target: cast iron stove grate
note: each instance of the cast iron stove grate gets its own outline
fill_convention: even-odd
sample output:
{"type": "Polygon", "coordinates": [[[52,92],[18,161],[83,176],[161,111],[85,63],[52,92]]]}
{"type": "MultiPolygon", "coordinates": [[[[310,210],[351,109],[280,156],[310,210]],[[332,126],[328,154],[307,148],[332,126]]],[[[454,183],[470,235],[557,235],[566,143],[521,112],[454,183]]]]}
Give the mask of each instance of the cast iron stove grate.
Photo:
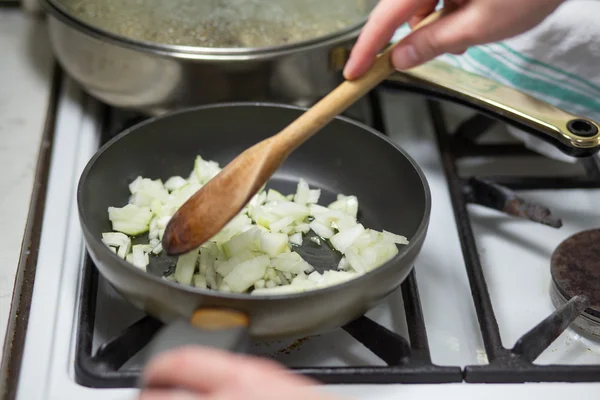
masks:
{"type": "MultiPolygon", "coordinates": [[[[463,159],[480,156],[499,157],[522,155],[533,157],[544,157],[530,151],[520,144],[480,144],[477,140],[498,121],[513,123],[502,115],[493,114],[484,109],[478,109],[481,113],[465,121],[453,133],[449,129],[439,99],[448,99],[446,95],[430,90],[389,81],[385,87],[420,93],[433,98],[427,102],[437,141],[454,211],[460,242],[480,329],[489,363],[485,365],[473,365],[464,367],[464,381],[472,383],[575,382],[600,382],[600,364],[588,365],[534,365],[538,356],[551,345],[553,341],[583,313],[590,304],[586,295],[574,295],[553,313],[520,338],[510,350],[503,346],[498,325],[482,267],[467,208],[467,204],[479,204],[521,218],[559,228],[563,224],[543,205],[531,203],[519,197],[511,190],[536,190],[591,189],[600,188],[600,166],[597,158],[581,159],[580,163],[585,171],[584,176],[568,177],[527,177],[499,176],[482,179],[473,176],[465,178],[459,174],[458,162],[463,159]]],[[[526,126],[516,126],[528,131],[526,126]]]]}
{"type": "MultiPolygon", "coordinates": [[[[314,367],[292,368],[297,372],[329,384],[394,383],[504,382],[555,381],[600,381],[600,365],[568,366],[557,365],[539,366],[532,363],[571,323],[586,307],[586,298],[576,296],[550,316],[521,337],[513,349],[505,349],[502,345],[497,323],[481,267],[467,209],[467,203],[476,203],[537,222],[557,227],[562,224],[545,207],[525,201],[508,189],[572,188],[576,187],[587,188],[600,187],[600,169],[590,161],[586,162],[588,177],[571,179],[527,178],[464,179],[457,174],[456,162],[460,157],[470,155],[506,155],[528,152],[522,146],[502,145],[477,145],[474,140],[495,122],[486,116],[478,115],[465,123],[453,134],[448,133],[439,103],[430,102],[429,106],[447,178],[474,302],[490,365],[468,366],[464,369],[434,365],[431,360],[424,319],[421,307],[414,271],[401,286],[409,336],[408,340],[364,316],[342,328],[385,362],[388,366],[376,367],[314,367]]],[[[84,267],[83,292],[81,302],[75,363],[75,379],[81,385],[98,388],[135,387],[140,370],[121,367],[149,342],[162,324],[150,316],[142,318],[116,337],[103,344],[93,355],[92,350],[98,281],[98,272],[88,256],[84,267]]],[[[370,94],[371,119],[373,127],[385,134],[383,111],[376,91],[370,94]]],[[[107,136],[140,121],[138,116],[122,117],[108,132],[107,136]]],[[[424,92],[418,88],[402,86],[403,90],[424,92]]],[[[392,84],[396,90],[399,84],[392,84]]]]}

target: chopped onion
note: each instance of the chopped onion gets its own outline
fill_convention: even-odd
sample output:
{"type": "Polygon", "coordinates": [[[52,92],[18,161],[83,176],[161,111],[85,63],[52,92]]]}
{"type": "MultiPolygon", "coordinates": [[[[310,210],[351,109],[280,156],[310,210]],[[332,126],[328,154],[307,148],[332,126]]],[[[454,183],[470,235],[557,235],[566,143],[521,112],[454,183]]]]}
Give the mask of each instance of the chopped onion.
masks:
{"type": "Polygon", "coordinates": [[[274,257],[288,250],[288,235],[281,233],[271,233],[259,232],[260,236],[260,244],[259,249],[271,257],[274,257]]]}
{"type": "Polygon", "coordinates": [[[148,231],[150,221],[153,215],[149,207],[141,207],[133,204],[129,204],[121,208],[111,207],[108,208],[109,219],[112,223],[113,230],[119,232],[132,236],[136,236],[148,231]]]}
{"type": "Polygon", "coordinates": [[[189,285],[191,284],[195,269],[197,259],[198,255],[198,250],[194,250],[180,256],[179,256],[174,273],[176,281],[182,284],[189,285]]]}
{"type": "MultiPolygon", "coordinates": [[[[299,179],[295,193],[284,194],[274,189],[261,188],[241,211],[219,232],[200,248],[178,257],[173,274],[162,278],[199,288],[239,293],[249,292],[255,295],[268,295],[297,293],[343,283],[380,266],[398,254],[398,245],[408,245],[407,238],[385,230],[381,232],[365,228],[357,219],[359,204],[356,196],[339,194],[336,200],[327,206],[318,205],[322,190],[311,188],[304,179],[299,179]],[[320,274],[294,250],[295,246],[301,246],[310,230],[309,240],[319,246],[325,245],[322,240],[329,240],[333,248],[342,255],[338,265],[320,274]]],[[[169,177],[165,182],[138,176],[129,185],[130,197],[128,203],[122,207],[108,207],[108,215],[113,231],[102,233],[102,242],[120,257],[137,267],[146,270],[152,257],[163,254],[161,241],[168,223],[179,207],[221,170],[218,163],[198,157],[194,161],[192,170],[187,179],[180,176],[169,177]],[[132,239],[139,235],[135,242],[140,244],[132,245],[132,239]]]]}
{"type": "Polygon", "coordinates": [[[310,227],[316,234],[325,239],[331,238],[334,234],[334,230],[329,227],[317,221],[312,221],[309,225],[310,227]]]}
{"type": "Polygon", "coordinates": [[[365,230],[362,224],[358,224],[353,227],[339,232],[333,236],[332,236],[330,240],[333,247],[337,250],[343,253],[358,239],[365,230]]]}
{"type": "Polygon", "coordinates": [[[231,291],[240,293],[244,292],[249,288],[254,285],[254,283],[262,278],[270,261],[269,256],[263,255],[249,260],[237,265],[223,280],[229,287],[231,291]]]}
{"type": "Polygon", "coordinates": [[[303,244],[302,235],[301,231],[289,236],[289,242],[295,245],[300,246],[303,244]]]}

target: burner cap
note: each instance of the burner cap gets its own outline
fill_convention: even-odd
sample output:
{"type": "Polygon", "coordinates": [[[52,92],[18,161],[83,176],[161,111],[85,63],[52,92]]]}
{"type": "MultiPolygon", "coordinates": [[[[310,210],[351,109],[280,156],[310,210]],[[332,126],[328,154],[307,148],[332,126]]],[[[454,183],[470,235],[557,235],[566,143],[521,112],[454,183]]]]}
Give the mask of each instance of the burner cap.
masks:
{"type": "Polygon", "coordinates": [[[551,272],[553,284],[553,300],[557,308],[576,295],[585,295],[589,301],[589,306],[575,323],[579,327],[591,332],[596,335],[600,335],[600,228],[577,233],[564,241],[555,249],[551,259],[551,272]]]}

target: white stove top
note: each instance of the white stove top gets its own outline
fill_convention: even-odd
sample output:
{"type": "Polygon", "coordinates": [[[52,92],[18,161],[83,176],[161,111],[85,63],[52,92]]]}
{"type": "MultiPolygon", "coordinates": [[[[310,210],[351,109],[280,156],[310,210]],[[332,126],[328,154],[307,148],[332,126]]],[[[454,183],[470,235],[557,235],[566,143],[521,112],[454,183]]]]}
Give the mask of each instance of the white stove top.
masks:
{"type": "MultiPolygon", "coordinates": [[[[75,342],[85,252],[76,209],[75,192],[80,172],[99,145],[99,106],[66,78],[58,111],[57,125],[34,292],[17,398],[29,400],[78,399],[133,399],[137,392],[133,389],[92,389],[77,384],[74,379],[75,342]]],[[[425,172],[431,188],[433,203],[429,233],[415,267],[432,360],[438,366],[460,366],[486,364],[487,359],[472,299],[446,181],[435,142],[424,110],[422,98],[398,93],[382,95],[387,120],[390,135],[413,156],[425,172]]],[[[563,220],[563,228],[555,229],[470,205],[472,223],[504,346],[511,349],[517,339],[555,310],[550,300],[550,255],[557,245],[573,233],[600,225],[600,190],[563,190],[560,197],[553,191],[539,191],[520,193],[525,197],[544,204],[563,220]]],[[[477,398],[496,399],[535,397],[555,399],[571,396],[583,399],[597,398],[600,384],[473,384],[460,383],[428,385],[327,385],[324,390],[362,399],[421,399],[424,395],[448,398],[477,398]]],[[[290,366],[385,365],[382,361],[341,329],[329,334],[307,340],[287,351],[279,351],[287,343],[278,343],[254,347],[253,352],[263,354],[277,353],[276,359],[290,366]]],[[[600,343],[568,329],[535,361],[540,364],[600,364],[600,343]]],[[[141,316],[140,312],[121,299],[100,279],[95,338],[96,344],[109,338],[141,316]]],[[[406,325],[401,292],[392,293],[385,303],[370,311],[367,316],[406,337],[406,325]]],[[[542,165],[542,171],[550,172],[551,167],[563,171],[576,166],[553,162],[542,165]]],[[[482,169],[489,160],[478,160],[477,168],[482,169]]]]}

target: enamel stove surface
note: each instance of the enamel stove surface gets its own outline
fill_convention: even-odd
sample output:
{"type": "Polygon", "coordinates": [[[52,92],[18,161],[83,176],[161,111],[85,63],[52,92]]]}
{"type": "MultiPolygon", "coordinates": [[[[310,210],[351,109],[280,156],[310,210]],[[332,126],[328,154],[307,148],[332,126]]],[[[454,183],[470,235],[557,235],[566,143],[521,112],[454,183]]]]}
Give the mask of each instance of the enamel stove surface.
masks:
{"type": "MultiPolygon", "coordinates": [[[[76,207],[75,196],[79,174],[100,144],[103,109],[69,80],[65,78],[60,99],[35,285],[18,389],[17,399],[135,399],[136,390],[128,387],[94,388],[80,383],[75,370],[79,329],[88,268],[76,207]]],[[[422,251],[414,267],[431,360],[435,365],[450,368],[450,373],[458,368],[488,365],[495,350],[485,341],[478,321],[476,304],[473,300],[447,178],[442,163],[448,160],[440,155],[425,102],[421,97],[400,92],[382,92],[380,98],[389,135],[413,156],[425,172],[431,189],[433,201],[430,229],[422,251]]],[[[551,301],[550,259],[555,248],[573,233],[600,226],[600,189],[561,189],[558,196],[556,190],[518,191],[521,197],[543,204],[562,220],[562,227],[558,229],[478,206],[468,206],[470,225],[477,243],[480,262],[504,347],[512,350],[518,339],[556,310],[551,301]]],[[[549,399],[573,396],[585,399],[597,398],[600,383],[561,383],[495,384],[469,383],[433,384],[363,384],[334,384],[323,386],[324,390],[362,399],[419,399],[425,396],[443,396],[447,398],[470,398],[543,397],[549,399]]],[[[286,342],[253,345],[251,352],[274,358],[290,367],[382,367],[386,364],[345,330],[340,329],[319,337],[286,342]]],[[[100,278],[98,282],[92,343],[94,350],[144,315],[123,300],[100,278]]],[[[600,341],[568,327],[533,363],[540,365],[563,364],[569,366],[600,365],[600,341]]],[[[523,156],[508,160],[476,158],[460,164],[461,173],[488,171],[491,176],[510,169],[515,173],[565,175],[578,167],[538,158],[533,162],[523,156]]],[[[379,306],[368,313],[367,318],[408,339],[410,328],[404,305],[406,294],[398,290],[379,306]]],[[[464,109],[449,108],[455,126],[466,115],[464,109]]],[[[125,367],[135,366],[139,353],[126,363],[125,367]]]]}

